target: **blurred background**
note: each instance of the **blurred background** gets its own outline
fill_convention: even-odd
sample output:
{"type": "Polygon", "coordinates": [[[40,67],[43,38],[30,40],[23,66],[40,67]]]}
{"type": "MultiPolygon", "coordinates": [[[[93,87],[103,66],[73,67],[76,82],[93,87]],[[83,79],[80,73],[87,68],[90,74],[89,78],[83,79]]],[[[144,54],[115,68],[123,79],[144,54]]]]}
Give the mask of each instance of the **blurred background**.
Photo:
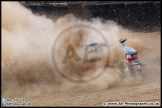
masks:
{"type": "Polygon", "coordinates": [[[136,31],[142,31],[146,32],[159,31],[161,30],[161,1],[18,1],[26,7],[32,10],[33,13],[41,15],[45,15],[48,17],[53,18],[54,15],[56,19],[69,13],[75,14],[74,15],[79,18],[89,20],[92,18],[98,18],[98,17],[104,20],[111,20],[115,21],[120,25],[121,25],[126,28],[135,30],[136,31]]]}

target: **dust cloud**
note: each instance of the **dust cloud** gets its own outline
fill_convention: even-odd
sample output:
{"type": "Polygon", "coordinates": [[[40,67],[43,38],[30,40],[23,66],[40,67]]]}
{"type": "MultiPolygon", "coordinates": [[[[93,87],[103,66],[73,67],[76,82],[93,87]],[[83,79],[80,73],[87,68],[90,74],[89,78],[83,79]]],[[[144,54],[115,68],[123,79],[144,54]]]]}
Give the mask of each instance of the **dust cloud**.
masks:
{"type": "MultiPolygon", "coordinates": [[[[134,38],[131,31],[123,29],[123,28],[112,21],[106,21],[104,22],[99,19],[95,18],[90,21],[80,19],[70,14],[64,16],[54,21],[44,16],[39,16],[35,15],[29,10],[24,7],[17,2],[2,2],[2,61],[1,60],[2,66],[2,96],[9,97],[25,97],[38,96],[42,94],[48,94],[62,92],[94,91],[97,90],[105,89],[116,86],[115,87],[123,85],[132,84],[135,82],[128,74],[124,80],[121,77],[123,72],[123,68],[121,68],[126,61],[125,58],[125,51],[123,47],[119,44],[119,39],[123,38],[127,38],[130,45],[140,51],[144,49],[150,49],[139,38],[134,38]],[[76,83],[68,81],[67,79],[63,77],[56,71],[52,61],[51,52],[53,46],[53,42],[62,31],[69,27],[78,24],[85,24],[98,30],[105,36],[109,43],[110,53],[109,58],[117,56],[119,61],[110,63],[110,67],[106,69],[104,73],[99,77],[90,82],[84,83],[76,83]]],[[[65,33],[64,38],[61,38],[57,45],[56,56],[56,60],[58,64],[62,62],[60,58],[64,57],[65,52],[69,44],[73,44],[74,48],[79,52],[79,46],[84,42],[88,40],[94,41],[103,42],[103,39],[94,32],[88,33],[87,29],[81,28],[74,28],[65,33]],[[88,34],[90,34],[90,40],[88,34]]],[[[62,65],[62,66],[59,65],[63,72],[65,72],[72,77],[80,78],[81,77],[74,73],[73,76],[70,72],[72,66],[76,66],[75,61],[71,61],[67,66],[62,65]]],[[[89,77],[93,74],[97,73],[101,70],[97,68],[97,69],[90,70],[84,75],[89,77]]]]}

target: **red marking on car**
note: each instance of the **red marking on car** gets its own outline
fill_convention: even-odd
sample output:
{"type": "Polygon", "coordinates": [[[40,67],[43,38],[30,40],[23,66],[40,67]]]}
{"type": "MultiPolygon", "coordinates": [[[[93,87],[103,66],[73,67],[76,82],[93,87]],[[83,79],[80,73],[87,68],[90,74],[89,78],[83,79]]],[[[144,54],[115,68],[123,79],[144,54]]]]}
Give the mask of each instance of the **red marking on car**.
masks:
{"type": "Polygon", "coordinates": [[[135,54],[134,56],[133,54],[133,58],[138,58],[138,54],[135,54]]]}
{"type": "Polygon", "coordinates": [[[89,69],[96,66],[98,63],[103,63],[105,65],[108,63],[115,61],[119,58],[117,57],[112,57],[114,58],[109,58],[109,59],[95,62],[90,63],[90,64],[79,67],[73,69],[76,70],[83,70],[81,71],[89,69]]]}
{"type": "Polygon", "coordinates": [[[126,58],[128,62],[132,62],[133,60],[132,55],[128,54],[126,54],[126,58]]]}

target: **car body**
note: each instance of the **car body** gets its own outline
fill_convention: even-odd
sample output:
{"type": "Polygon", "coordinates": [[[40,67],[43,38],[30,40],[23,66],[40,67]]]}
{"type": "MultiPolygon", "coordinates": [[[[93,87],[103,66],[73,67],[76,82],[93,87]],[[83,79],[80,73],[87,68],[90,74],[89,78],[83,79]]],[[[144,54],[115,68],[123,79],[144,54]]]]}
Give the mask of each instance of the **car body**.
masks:
{"type": "MultiPolygon", "coordinates": [[[[127,60],[127,64],[126,66],[124,65],[123,69],[126,71],[130,71],[131,73],[131,75],[135,75],[135,72],[140,72],[141,74],[141,63],[138,59],[138,51],[133,48],[132,47],[125,44],[123,43],[128,39],[123,39],[119,40],[120,44],[123,45],[124,49],[126,50],[125,59],[127,60]]],[[[84,46],[93,47],[95,49],[94,52],[98,52],[100,53],[102,52],[102,48],[100,47],[105,46],[105,48],[107,43],[99,42],[91,42],[93,43],[89,43],[84,46]]],[[[91,68],[95,66],[96,66],[96,64],[98,60],[95,58],[90,58],[89,61],[90,62],[86,65],[79,67],[78,69],[82,70],[91,68]]],[[[109,62],[115,61],[119,58],[115,57],[117,58],[108,59],[103,61],[103,63],[106,63],[104,64],[107,68],[109,66],[109,62]]]]}
{"type": "Polygon", "coordinates": [[[138,58],[138,51],[136,50],[132,47],[125,44],[123,43],[128,39],[123,39],[119,40],[121,44],[122,44],[125,49],[127,53],[126,52],[127,65],[126,70],[130,70],[131,74],[134,75],[136,71],[137,72],[140,72],[141,74],[142,65],[138,58]]]}

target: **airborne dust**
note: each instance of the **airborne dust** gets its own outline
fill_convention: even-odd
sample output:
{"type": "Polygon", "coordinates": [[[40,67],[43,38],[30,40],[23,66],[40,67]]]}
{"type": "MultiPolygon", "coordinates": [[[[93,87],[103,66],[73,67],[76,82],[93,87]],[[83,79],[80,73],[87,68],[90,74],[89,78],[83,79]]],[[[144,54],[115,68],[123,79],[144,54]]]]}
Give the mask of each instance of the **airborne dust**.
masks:
{"type": "MultiPolygon", "coordinates": [[[[134,37],[132,31],[127,30],[118,25],[112,21],[107,21],[103,23],[100,19],[93,19],[90,21],[80,19],[70,14],[60,18],[54,21],[50,19],[43,16],[34,15],[32,12],[16,2],[2,2],[2,62],[2,96],[6,96],[13,97],[37,96],[41,94],[48,94],[59,92],[64,92],[93,91],[97,90],[106,89],[113,86],[118,87],[116,86],[129,85],[135,83],[134,79],[130,76],[128,74],[124,80],[120,78],[122,74],[121,65],[126,62],[125,57],[125,51],[119,43],[119,39],[127,38],[127,43],[139,51],[139,53],[144,49],[150,50],[151,48],[149,47],[139,39],[134,37]],[[99,30],[108,40],[111,54],[110,57],[118,56],[118,62],[110,65],[101,76],[97,78],[92,81],[85,83],[77,83],[71,82],[64,78],[56,71],[52,61],[51,53],[54,40],[56,39],[60,32],[64,30],[69,27],[78,24],[85,24],[95,28],[99,30]]],[[[73,45],[77,51],[81,42],[87,41],[88,37],[87,32],[84,28],[77,28],[79,29],[69,31],[65,34],[67,37],[61,39],[58,43],[56,55],[57,57],[56,61],[59,63],[64,55],[65,50],[69,44],[73,44],[73,45]]],[[[61,69],[65,72],[70,71],[70,67],[75,65],[75,62],[72,61],[68,66],[61,66],[61,69]]],[[[91,33],[91,39],[95,41],[103,41],[100,36],[96,36],[97,34],[91,33]],[[94,37],[99,37],[95,40],[94,37]]],[[[100,70],[96,69],[94,70],[89,70],[86,74],[90,76],[100,70]]],[[[71,77],[79,77],[75,75],[71,77]]]]}

